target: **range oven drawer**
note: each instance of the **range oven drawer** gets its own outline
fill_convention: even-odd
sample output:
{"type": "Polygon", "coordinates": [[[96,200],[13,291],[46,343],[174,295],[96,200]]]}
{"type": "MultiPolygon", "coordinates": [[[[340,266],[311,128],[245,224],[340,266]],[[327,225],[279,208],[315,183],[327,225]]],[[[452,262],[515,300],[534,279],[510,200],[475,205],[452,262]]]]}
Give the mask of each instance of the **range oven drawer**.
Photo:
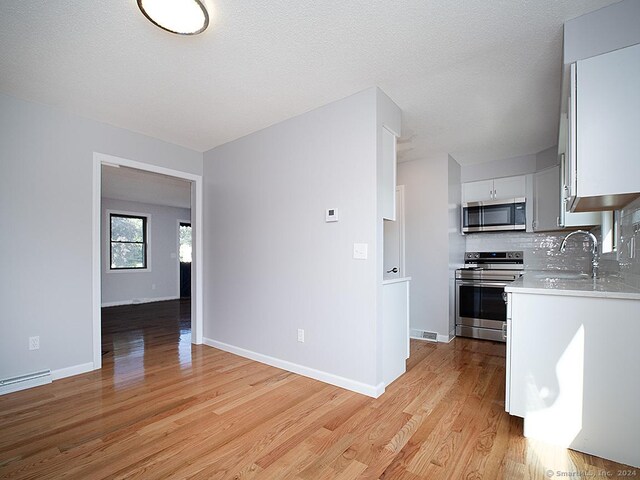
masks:
{"type": "Polygon", "coordinates": [[[496,320],[492,320],[475,318],[462,317],[458,317],[456,324],[465,326],[474,327],[487,328],[491,329],[502,330],[503,326],[506,322],[496,320]]]}
{"type": "Polygon", "coordinates": [[[475,338],[479,339],[490,340],[500,342],[507,342],[503,335],[503,330],[467,326],[461,325],[456,325],[456,335],[458,336],[475,338]]]}

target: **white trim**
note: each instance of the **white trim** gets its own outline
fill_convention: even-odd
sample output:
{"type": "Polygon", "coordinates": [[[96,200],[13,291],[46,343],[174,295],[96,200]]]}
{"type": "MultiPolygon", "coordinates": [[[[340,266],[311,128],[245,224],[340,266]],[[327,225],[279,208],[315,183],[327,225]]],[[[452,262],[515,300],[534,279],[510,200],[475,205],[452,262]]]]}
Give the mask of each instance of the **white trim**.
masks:
{"type": "Polygon", "coordinates": [[[100,160],[94,152],[93,159],[93,190],[92,207],[93,211],[92,218],[92,324],[92,340],[93,364],[95,369],[100,369],[102,365],[101,338],[101,275],[102,257],[101,246],[102,242],[101,235],[101,221],[102,217],[101,212],[101,172],[102,166],[100,160]]]}
{"type": "Polygon", "coordinates": [[[377,385],[370,385],[315,369],[291,362],[266,355],[231,345],[208,338],[204,337],[202,342],[206,345],[269,365],[340,387],[358,393],[375,398],[379,397],[385,390],[385,386],[382,382],[377,385]]]}
{"type": "Polygon", "coordinates": [[[104,214],[104,225],[109,227],[109,235],[105,231],[104,240],[104,269],[105,273],[146,273],[152,271],[151,258],[151,221],[152,215],[148,213],[137,212],[114,209],[105,209],[104,214]],[[110,233],[111,229],[110,214],[121,215],[127,215],[146,218],[146,234],[145,236],[146,240],[145,244],[146,254],[146,268],[124,269],[112,269],[110,262],[111,237],[110,233]]]}
{"type": "Polygon", "coordinates": [[[399,220],[399,244],[400,249],[399,256],[400,270],[399,274],[404,277],[407,276],[406,267],[405,238],[405,185],[397,185],[395,190],[399,193],[400,205],[400,209],[396,204],[396,219],[399,220]]]}
{"type": "Polygon", "coordinates": [[[93,193],[92,206],[93,210],[92,223],[93,250],[92,255],[92,329],[93,369],[100,369],[102,365],[101,348],[101,267],[102,263],[101,250],[101,168],[103,163],[113,166],[123,166],[184,179],[192,182],[191,224],[196,234],[192,247],[193,251],[192,273],[195,265],[195,281],[192,280],[192,313],[191,317],[192,343],[201,344],[203,336],[203,297],[204,293],[203,282],[203,180],[202,175],[193,174],[145,163],[122,158],[93,151],[93,193]]]}
{"type": "Polygon", "coordinates": [[[51,378],[55,381],[64,378],[81,374],[89,372],[94,370],[94,362],[87,362],[89,363],[80,364],[60,369],[54,370],[51,373],[51,378]]]}
{"type": "Polygon", "coordinates": [[[158,297],[152,298],[138,298],[126,300],[110,302],[103,302],[100,307],[109,307],[127,305],[149,303],[167,301],[172,300],[176,300],[180,299],[179,295],[177,296],[158,297]]]}
{"type": "Polygon", "coordinates": [[[453,339],[456,336],[449,335],[445,335],[437,334],[437,341],[443,343],[450,343],[453,339]]]}

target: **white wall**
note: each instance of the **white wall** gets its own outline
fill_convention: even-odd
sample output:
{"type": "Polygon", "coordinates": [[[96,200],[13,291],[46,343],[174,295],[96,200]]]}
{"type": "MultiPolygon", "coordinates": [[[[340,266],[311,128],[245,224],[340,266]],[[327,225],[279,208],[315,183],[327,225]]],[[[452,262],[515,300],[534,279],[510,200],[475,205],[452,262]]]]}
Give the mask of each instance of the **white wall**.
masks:
{"type": "Polygon", "coordinates": [[[536,156],[536,171],[541,171],[559,164],[558,150],[558,146],[556,145],[537,153],[536,156]]]}
{"type": "Polygon", "coordinates": [[[371,392],[379,383],[377,337],[379,279],[383,267],[378,258],[380,220],[377,214],[377,89],[369,89],[216,148],[204,153],[205,201],[205,311],[204,328],[205,342],[251,355],[287,363],[287,368],[317,374],[330,381],[345,381],[371,392]],[[353,242],[368,243],[369,260],[353,260],[353,242]],[[335,223],[325,223],[326,208],[338,208],[340,220],[335,223]],[[305,343],[297,342],[297,328],[305,329],[305,343]]]}
{"type": "Polygon", "coordinates": [[[640,43],[640,3],[636,0],[624,0],[595,11],[567,21],[564,26],[564,45],[563,58],[564,64],[569,64],[579,60],[640,43]]]}
{"type": "Polygon", "coordinates": [[[449,193],[448,188],[449,156],[443,155],[435,158],[399,163],[398,168],[398,184],[405,185],[405,229],[406,267],[407,275],[411,276],[410,299],[410,328],[439,333],[441,339],[447,339],[449,332],[449,287],[448,283],[449,269],[449,193]]]}
{"type": "Polygon", "coordinates": [[[527,174],[536,172],[536,154],[527,155],[498,160],[483,163],[464,165],[461,168],[461,182],[466,182],[527,174]]]}
{"type": "Polygon", "coordinates": [[[101,264],[102,276],[102,306],[134,303],[133,301],[149,301],[162,299],[179,298],[178,221],[190,221],[190,209],[178,208],[112,199],[102,197],[102,260],[101,264]],[[148,242],[147,259],[150,269],[142,271],[130,270],[109,270],[109,211],[149,215],[147,224],[148,232],[148,242]]]}
{"type": "Polygon", "coordinates": [[[461,231],[461,167],[453,157],[449,156],[448,161],[448,233],[449,255],[449,269],[448,273],[449,285],[449,333],[450,337],[455,336],[455,269],[463,267],[466,241],[461,231]]]}
{"type": "Polygon", "coordinates": [[[100,152],[195,174],[202,174],[202,154],[145,136],[68,114],[57,109],[20,100],[0,94],[0,261],[3,266],[1,270],[0,299],[2,306],[0,345],[0,379],[48,368],[54,370],[92,363],[92,216],[93,152],[100,152]],[[28,336],[40,335],[40,350],[28,351],[28,336]]]}

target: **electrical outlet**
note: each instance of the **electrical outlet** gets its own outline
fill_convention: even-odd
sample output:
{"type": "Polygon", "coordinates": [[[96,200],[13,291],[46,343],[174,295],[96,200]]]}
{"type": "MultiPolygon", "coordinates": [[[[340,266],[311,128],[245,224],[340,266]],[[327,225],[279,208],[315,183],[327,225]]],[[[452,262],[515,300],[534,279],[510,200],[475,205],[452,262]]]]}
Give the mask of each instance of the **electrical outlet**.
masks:
{"type": "Polygon", "coordinates": [[[305,339],[304,338],[304,330],[302,329],[298,329],[298,333],[297,336],[298,342],[300,342],[304,343],[305,339]]]}
{"type": "Polygon", "coordinates": [[[32,336],[34,337],[29,337],[29,350],[38,350],[40,347],[40,343],[39,336],[32,336]]]}

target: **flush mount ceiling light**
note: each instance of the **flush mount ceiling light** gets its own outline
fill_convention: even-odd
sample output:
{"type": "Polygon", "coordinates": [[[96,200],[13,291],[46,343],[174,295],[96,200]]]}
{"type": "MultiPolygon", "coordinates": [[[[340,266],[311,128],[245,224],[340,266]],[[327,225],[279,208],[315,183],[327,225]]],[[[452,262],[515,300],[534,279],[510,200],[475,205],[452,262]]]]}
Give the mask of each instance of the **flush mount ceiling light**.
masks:
{"type": "Polygon", "coordinates": [[[153,23],[159,27],[172,33],[183,35],[194,35],[203,32],[207,27],[209,23],[209,15],[202,1],[198,0],[137,0],[138,5],[143,14],[153,23]]]}

